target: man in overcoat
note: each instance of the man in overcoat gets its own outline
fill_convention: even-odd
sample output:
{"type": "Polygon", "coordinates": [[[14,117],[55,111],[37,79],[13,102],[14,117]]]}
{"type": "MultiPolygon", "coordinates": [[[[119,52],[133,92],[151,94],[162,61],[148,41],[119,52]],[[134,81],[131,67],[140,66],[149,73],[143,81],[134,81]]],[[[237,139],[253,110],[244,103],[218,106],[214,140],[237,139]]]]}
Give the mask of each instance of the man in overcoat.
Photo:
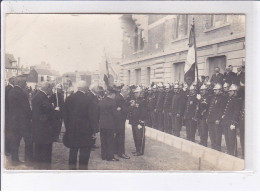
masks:
{"type": "Polygon", "coordinates": [[[31,127],[32,112],[31,111],[29,101],[25,92],[24,93],[24,89],[26,85],[26,78],[21,76],[22,77],[16,77],[14,83],[14,88],[10,90],[9,94],[8,95],[8,101],[9,115],[8,117],[9,121],[9,125],[11,133],[11,156],[13,165],[17,165],[21,164],[20,160],[19,159],[19,152],[20,142],[23,137],[25,144],[25,161],[30,163],[31,161],[32,163],[33,155],[33,149],[31,127]]]}
{"type": "Polygon", "coordinates": [[[33,137],[33,141],[35,145],[34,152],[35,168],[40,169],[51,169],[52,147],[53,143],[56,139],[58,131],[54,107],[50,101],[49,97],[50,97],[52,93],[53,86],[50,82],[46,82],[42,84],[42,85],[36,95],[32,100],[32,121],[33,137]]]}
{"type": "Polygon", "coordinates": [[[79,81],[77,87],[77,92],[68,97],[65,102],[64,111],[64,121],[66,130],[63,141],[66,147],[70,148],[69,155],[69,167],[72,171],[77,169],[77,157],[79,151],[79,170],[88,170],[88,164],[93,143],[93,132],[94,128],[92,127],[91,118],[90,114],[92,114],[90,107],[90,100],[86,94],[87,90],[87,83],[84,81],[79,81]]]}
{"type": "Polygon", "coordinates": [[[121,92],[116,94],[115,99],[116,104],[117,108],[116,121],[117,119],[117,127],[118,131],[116,132],[115,139],[115,154],[119,155],[117,156],[124,159],[130,159],[130,157],[129,156],[125,154],[125,123],[127,118],[128,110],[129,105],[128,104],[127,100],[129,97],[130,92],[130,88],[128,86],[124,86],[121,90],[121,92]]]}

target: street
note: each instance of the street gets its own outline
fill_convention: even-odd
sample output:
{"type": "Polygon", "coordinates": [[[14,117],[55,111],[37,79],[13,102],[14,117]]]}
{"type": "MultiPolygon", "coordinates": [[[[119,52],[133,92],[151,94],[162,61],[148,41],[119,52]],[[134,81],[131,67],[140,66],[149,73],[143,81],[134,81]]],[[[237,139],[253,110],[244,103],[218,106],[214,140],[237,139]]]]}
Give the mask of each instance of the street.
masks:
{"type": "MultiPolygon", "coordinates": [[[[173,147],[167,145],[163,143],[155,141],[149,138],[146,138],[145,152],[144,156],[133,156],[131,152],[135,150],[133,138],[131,129],[127,127],[126,132],[126,141],[125,145],[126,149],[126,154],[131,157],[129,160],[125,159],[121,159],[117,162],[110,162],[102,160],[101,157],[100,148],[96,149],[97,150],[91,152],[89,164],[89,170],[199,170],[199,160],[196,158],[173,147]]],[[[52,170],[68,170],[68,165],[69,149],[64,146],[62,142],[57,142],[53,144],[52,161],[52,170]]],[[[200,170],[217,170],[207,162],[202,160],[200,170]]],[[[24,144],[22,140],[20,148],[20,160],[23,160],[24,154],[24,144]]],[[[7,157],[6,164],[7,169],[18,169],[11,166],[9,162],[11,158],[7,157]]],[[[23,165],[18,168],[24,170],[31,170],[34,168],[23,165]]],[[[97,145],[100,146],[99,136],[98,135],[97,145]]]]}

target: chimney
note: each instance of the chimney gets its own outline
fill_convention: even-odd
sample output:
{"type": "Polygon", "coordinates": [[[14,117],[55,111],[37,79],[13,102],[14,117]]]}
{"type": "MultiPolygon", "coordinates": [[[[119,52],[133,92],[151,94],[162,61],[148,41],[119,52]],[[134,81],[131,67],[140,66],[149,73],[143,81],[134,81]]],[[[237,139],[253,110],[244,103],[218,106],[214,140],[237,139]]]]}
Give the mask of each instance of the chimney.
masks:
{"type": "Polygon", "coordinates": [[[20,67],[20,57],[18,57],[18,61],[17,66],[20,67]]]}

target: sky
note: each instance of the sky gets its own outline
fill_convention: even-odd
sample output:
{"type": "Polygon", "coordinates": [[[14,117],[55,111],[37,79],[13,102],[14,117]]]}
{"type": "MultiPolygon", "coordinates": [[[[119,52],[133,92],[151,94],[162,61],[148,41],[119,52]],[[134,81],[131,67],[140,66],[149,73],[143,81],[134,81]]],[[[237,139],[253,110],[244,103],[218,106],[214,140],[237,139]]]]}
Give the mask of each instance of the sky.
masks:
{"type": "Polygon", "coordinates": [[[122,31],[120,25],[120,15],[110,14],[26,14],[9,14],[6,18],[6,41],[5,43],[6,53],[13,54],[16,59],[20,56],[20,63],[24,66],[31,66],[39,64],[43,61],[50,64],[52,70],[58,70],[61,74],[66,72],[79,71],[94,71],[99,68],[99,64],[102,60],[101,58],[105,50],[108,55],[121,57],[122,47],[122,31]]]}

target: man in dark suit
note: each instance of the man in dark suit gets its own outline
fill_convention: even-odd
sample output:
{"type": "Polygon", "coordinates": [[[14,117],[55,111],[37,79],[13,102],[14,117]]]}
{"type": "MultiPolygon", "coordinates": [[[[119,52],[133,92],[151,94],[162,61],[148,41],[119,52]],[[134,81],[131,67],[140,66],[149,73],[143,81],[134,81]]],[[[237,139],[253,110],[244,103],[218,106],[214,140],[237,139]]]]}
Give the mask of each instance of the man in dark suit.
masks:
{"type": "Polygon", "coordinates": [[[127,86],[124,86],[121,90],[121,92],[116,94],[115,98],[117,109],[117,115],[116,113],[117,119],[117,127],[118,131],[116,132],[115,141],[115,154],[117,154],[119,158],[130,159],[130,157],[125,154],[125,124],[128,112],[128,105],[126,99],[129,98],[130,90],[131,89],[127,86]]]}
{"type": "Polygon", "coordinates": [[[11,153],[11,133],[9,123],[9,99],[8,97],[9,93],[14,86],[14,77],[11,77],[6,87],[5,88],[5,152],[6,156],[9,156],[11,153]]]}
{"type": "Polygon", "coordinates": [[[19,157],[19,148],[21,139],[23,138],[25,143],[25,161],[29,163],[32,162],[33,147],[31,133],[31,122],[32,114],[27,96],[24,91],[24,89],[26,85],[26,78],[21,76],[22,77],[16,77],[14,83],[14,88],[9,92],[8,97],[9,119],[9,125],[11,132],[11,150],[12,164],[14,165],[18,165],[20,164],[19,157]]]}
{"type": "Polygon", "coordinates": [[[77,88],[77,92],[68,97],[65,102],[64,113],[64,121],[66,130],[64,137],[64,145],[70,149],[69,156],[69,167],[72,171],[77,169],[77,158],[78,152],[80,153],[79,158],[79,170],[88,170],[88,165],[92,144],[93,146],[93,141],[92,137],[94,128],[90,126],[92,126],[90,114],[92,114],[92,110],[90,108],[90,100],[86,94],[87,90],[87,83],[84,81],[79,81],[77,88]]]}
{"type": "Polygon", "coordinates": [[[224,74],[220,73],[220,71],[219,67],[216,67],[215,70],[215,72],[212,76],[210,82],[215,85],[218,83],[223,84],[223,75],[224,74]]]}
{"type": "Polygon", "coordinates": [[[57,142],[59,140],[59,136],[61,131],[63,118],[64,101],[64,97],[61,84],[57,84],[55,90],[55,92],[51,95],[50,100],[53,105],[55,109],[56,123],[58,131],[57,132],[57,137],[55,138],[57,142]]]}
{"type": "Polygon", "coordinates": [[[236,82],[236,77],[237,77],[235,73],[233,71],[233,67],[234,66],[230,65],[226,68],[226,71],[223,76],[223,83],[225,83],[225,82],[231,85],[232,84],[236,82]]]}
{"type": "Polygon", "coordinates": [[[34,158],[36,163],[34,168],[41,169],[51,169],[52,146],[54,141],[57,136],[58,130],[56,123],[55,111],[53,106],[50,101],[49,96],[51,96],[52,92],[53,85],[48,82],[43,83],[35,97],[32,100],[32,123],[33,135],[33,139],[35,146],[35,153],[34,158]]]}
{"type": "Polygon", "coordinates": [[[92,149],[100,148],[96,145],[96,134],[99,133],[99,125],[100,113],[99,102],[98,97],[99,89],[98,85],[94,84],[92,84],[89,89],[90,89],[87,93],[88,99],[89,97],[90,104],[90,108],[92,112],[89,116],[90,116],[91,124],[91,125],[93,132],[93,144],[92,149]]]}
{"type": "Polygon", "coordinates": [[[109,87],[107,92],[107,96],[106,96],[99,102],[100,112],[100,129],[101,149],[101,154],[102,160],[113,161],[119,161],[118,159],[114,157],[114,136],[117,131],[118,133],[117,124],[117,108],[115,100],[116,90],[113,90],[115,89],[109,87]]]}
{"type": "Polygon", "coordinates": [[[169,84],[166,84],[165,89],[166,89],[166,93],[163,106],[164,122],[164,129],[163,131],[167,133],[171,133],[172,123],[171,116],[169,114],[170,112],[172,99],[174,94],[173,89],[171,89],[169,84]]]}

